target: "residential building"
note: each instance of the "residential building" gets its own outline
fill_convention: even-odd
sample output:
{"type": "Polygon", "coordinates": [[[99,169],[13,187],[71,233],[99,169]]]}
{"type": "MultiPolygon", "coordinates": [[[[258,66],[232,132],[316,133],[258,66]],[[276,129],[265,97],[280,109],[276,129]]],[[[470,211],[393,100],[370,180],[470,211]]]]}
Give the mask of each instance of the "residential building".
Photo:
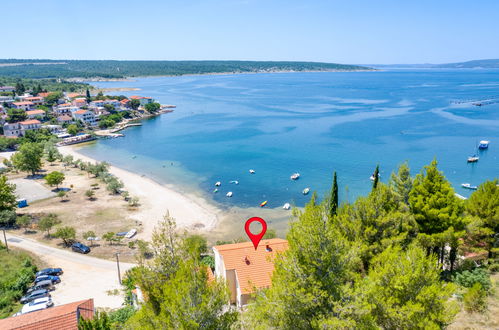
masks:
{"type": "Polygon", "coordinates": [[[72,101],[72,105],[78,107],[82,107],[87,105],[87,102],[85,98],[77,98],[72,101]]]}
{"type": "Polygon", "coordinates": [[[57,117],[57,121],[62,124],[67,123],[72,123],[73,121],[73,117],[69,115],[65,114],[64,114],[57,117]]]}
{"type": "Polygon", "coordinates": [[[0,103],[2,106],[5,102],[9,108],[10,106],[11,108],[13,101],[14,103],[14,99],[11,98],[13,97],[8,96],[0,96],[0,103]]]}
{"type": "Polygon", "coordinates": [[[119,100],[109,99],[105,100],[104,99],[104,104],[108,104],[113,106],[116,110],[119,110],[121,108],[121,104],[119,100]]]}
{"type": "Polygon", "coordinates": [[[45,118],[46,114],[44,110],[38,109],[34,110],[32,110],[26,111],[27,117],[30,119],[34,119],[39,117],[41,118],[45,118]]]}
{"type": "Polygon", "coordinates": [[[26,101],[22,101],[24,102],[13,102],[12,105],[14,108],[19,109],[25,110],[25,111],[29,110],[33,110],[34,108],[34,103],[32,102],[26,101]]]}
{"type": "Polygon", "coordinates": [[[15,87],[11,86],[0,86],[0,92],[10,92],[15,91],[15,87]]]}
{"type": "Polygon", "coordinates": [[[57,117],[62,115],[66,114],[71,116],[72,113],[77,111],[80,110],[79,107],[72,106],[71,104],[63,104],[65,105],[55,106],[54,105],[53,110],[55,114],[57,117]]]}
{"type": "Polygon", "coordinates": [[[103,100],[97,100],[90,102],[89,106],[96,107],[103,107],[105,103],[104,102],[103,100]]]}
{"type": "Polygon", "coordinates": [[[95,311],[93,299],[88,299],[41,310],[16,316],[6,318],[0,320],[0,329],[7,330],[19,329],[26,330],[42,330],[46,329],[69,330],[77,330],[80,319],[93,319],[95,311]]]}
{"type": "Polygon", "coordinates": [[[66,93],[66,97],[69,98],[77,98],[85,96],[80,93],[74,92],[70,93],[66,93]]]}
{"type": "Polygon", "coordinates": [[[37,130],[41,128],[41,122],[35,119],[31,119],[33,120],[28,120],[16,123],[7,123],[3,125],[4,135],[7,137],[17,137],[24,136],[26,131],[33,130],[37,130]]]}
{"type": "Polygon", "coordinates": [[[94,115],[98,117],[104,116],[105,115],[109,115],[110,113],[103,107],[99,107],[97,108],[93,108],[94,115]]]}
{"type": "Polygon", "coordinates": [[[150,97],[134,96],[130,96],[130,99],[135,99],[140,101],[140,105],[143,106],[144,106],[149,103],[153,103],[154,101],[155,100],[150,97]]]}
{"type": "Polygon", "coordinates": [[[120,101],[121,106],[123,109],[127,109],[130,108],[129,104],[130,100],[126,99],[124,99],[120,101]]]}
{"type": "Polygon", "coordinates": [[[72,115],[75,120],[80,120],[86,124],[87,125],[92,126],[96,125],[96,121],[94,113],[92,111],[84,110],[79,110],[74,112],[73,111],[72,115]]]}
{"type": "Polygon", "coordinates": [[[246,305],[251,295],[257,289],[266,288],[271,286],[271,277],[274,270],[274,260],[277,254],[286,251],[288,247],[288,241],[281,239],[276,238],[261,240],[256,250],[255,249],[252,242],[239,243],[214,246],[213,250],[215,258],[215,276],[220,277],[226,280],[230,291],[230,303],[235,304],[239,307],[246,305]]]}
{"type": "Polygon", "coordinates": [[[44,101],[44,98],[39,96],[28,96],[23,98],[23,101],[27,102],[31,102],[35,105],[43,105],[44,101]]]}

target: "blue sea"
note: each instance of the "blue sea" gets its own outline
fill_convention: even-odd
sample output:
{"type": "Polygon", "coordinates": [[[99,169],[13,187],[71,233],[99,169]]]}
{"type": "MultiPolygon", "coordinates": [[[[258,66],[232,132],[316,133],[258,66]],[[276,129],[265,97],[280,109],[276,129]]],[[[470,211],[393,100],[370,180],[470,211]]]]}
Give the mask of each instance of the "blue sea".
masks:
{"type": "Polygon", "coordinates": [[[470,191],[461,188],[461,183],[481,184],[484,180],[499,178],[499,103],[478,107],[469,103],[453,104],[457,100],[475,100],[499,98],[499,70],[401,70],[369,72],[281,73],[138,78],[129,81],[91,82],[98,87],[140,88],[140,91],[118,92],[113,94],[150,96],[163,104],[173,104],[177,106],[174,112],[144,121],[142,126],[126,129],[123,138],[101,140],[78,150],[84,154],[145,175],[163,183],[172,184],[180,191],[195,191],[223,206],[254,207],[267,199],[269,208],[281,207],[286,202],[302,207],[311,197],[301,193],[307,187],[323,196],[330,188],[333,170],[338,174],[341,200],[352,202],[357,196],[367,194],[371,188],[370,176],[378,163],[381,170],[381,181],[387,182],[391,173],[404,161],[408,160],[413,176],[436,157],[441,169],[459,194],[469,197],[470,191]],[[489,150],[477,152],[479,140],[491,140],[489,150]],[[475,164],[466,164],[467,157],[478,152],[481,159],[475,164]],[[289,179],[295,171],[302,175],[296,182],[289,179]],[[222,181],[218,193],[212,193],[216,181],[222,181]],[[232,199],[225,196],[228,190],[233,192],[232,199]],[[256,173],[250,174],[248,169],[254,169],[256,173]],[[235,179],[239,184],[230,184],[235,179]]]}

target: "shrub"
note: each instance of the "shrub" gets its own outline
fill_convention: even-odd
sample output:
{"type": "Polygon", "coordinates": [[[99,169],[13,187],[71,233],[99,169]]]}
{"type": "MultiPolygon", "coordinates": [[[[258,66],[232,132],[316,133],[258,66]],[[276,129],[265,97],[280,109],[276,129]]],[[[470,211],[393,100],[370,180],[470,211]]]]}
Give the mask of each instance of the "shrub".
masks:
{"type": "Polygon", "coordinates": [[[489,269],[490,272],[499,272],[499,263],[493,263],[495,264],[491,264],[488,269],[489,269]]]}
{"type": "Polygon", "coordinates": [[[491,283],[489,275],[487,270],[481,268],[477,268],[472,271],[464,271],[457,274],[454,278],[454,282],[464,287],[469,288],[473,287],[476,283],[480,283],[481,287],[484,291],[489,291],[491,287],[491,283]]]}
{"type": "Polygon", "coordinates": [[[487,308],[487,294],[480,283],[478,282],[468,289],[463,298],[464,306],[465,310],[470,313],[474,312],[478,312],[483,313],[487,308]]]}

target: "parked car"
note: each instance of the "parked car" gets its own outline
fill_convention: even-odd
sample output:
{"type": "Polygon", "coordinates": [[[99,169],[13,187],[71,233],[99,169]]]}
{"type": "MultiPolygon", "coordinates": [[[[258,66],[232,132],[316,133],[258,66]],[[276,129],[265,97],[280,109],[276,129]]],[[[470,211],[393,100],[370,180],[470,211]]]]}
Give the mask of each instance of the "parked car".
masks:
{"type": "Polygon", "coordinates": [[[36,311],[45,309],[53,306],[53,303],[50,297],[46,297],[42,298],[39,298],[32,301],[24,305],[21,310],[21,314],[24,314],[36,311]]]}
{"type": "Polygon", "coordinates": [[[50,293],[45,289],[40,289],[32,292],[23,296],[20,300],[21,303],[24,304],[28,303],[36,299],[46,297],[51,297],[50,293]]]}
{"type": "Polygon", "coordinates": [[[44,280],[46,281],[42,281],[35,284],[27,290],[27,294],[29,294],[36,290],[45,289],[49,291],[52,291],[54,288],[53,284],[51,280],[44,280]]]}
{"type": "Polygon", "coordinates": [[[81,243],[77,242],[78,243],[75,243],[71,246],[73,251],[76,252],[85,254],[90,252],[91,251],[89,247],[81,243]]]}
{"type": "Polygon", "coordinates": [[[59,283],[61,281],[59,277],[58,276],[46,275],[42,275],[35,278],[35,284],[39,282],[48,280],[52,281],[53,284],[59,283]]]}
{"type": "Polygon", "coordinates": [[[35,276],[38,277],[44,275],[59,275],[63,274],[63,270],[60,268],[46,268],[44,269],[43,269],[38,272],[37,272],[35,276]]]}

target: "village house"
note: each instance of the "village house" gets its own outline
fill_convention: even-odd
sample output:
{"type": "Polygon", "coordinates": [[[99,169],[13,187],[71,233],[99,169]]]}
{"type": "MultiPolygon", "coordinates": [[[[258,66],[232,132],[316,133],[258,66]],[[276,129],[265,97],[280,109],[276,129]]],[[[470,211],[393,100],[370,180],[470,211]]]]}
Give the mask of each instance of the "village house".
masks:
{"type": "Polygon", "coordinates": [[[85,98],[77,98],[72,101],[72,105],[78,107],[82,107],[87,105],[87,102],[85,98]]]}
{"type": "Polygon", "coordinates": [[[69,115],[65,114],[62,115],[57,117],[57,121],[62,124],[68,123],[67,124],[74,122],[73,121],[73,117],[69,115]]]}
{"type": "Polygon", "coordinates": [[[155,100],[150,97],[134,96],[131,96],[130,99],[140,100],[139,101],[141,106],[144,106],[149,103],[153,103],[154,101],[155,100]]]}
{"type": "Polygon", "coordinates": [[[12,97],[8,96],[0,96],[0,103],[1,105],[5,104],[9,107],[11,107],[13,102],[14,102],[14,98],[13,100],[12,97]]]}
{"type": "Polygon", "coordinates": [[[72,106],[72,105],[67,103],[58,106],[54,106],[53,109],[54,112],[57,117],[62,115],[66,114],[71,116],[72,113],[77,111],[80,110],[79,107],[72,106]]]}
{"type": "Polygon", "coordinates": [[[127,109],[131,106],[129,104],[130,100],[126,99],[124,99],[120,101],[121,106],[123,109],[127,109]]]}
{"type": "Polygon", "coordinates": [[[45,111],[40,109],[35,109],[37,110],[32,110],[26,111],[26,114],[29,120],[30,119],[40,118],[44,119],[46,115],[45,111]]]}
{"type": "Polygon", "coordinates": [[[39,120],[33,119],[32,120],[20,121],[22,122],[14,123],[7,123],[3,125],[4,135],[7,137],[17,137],[24,136],[26,131],[33,130],[37,130],[41,128],[41,123],[39,120]]]}
{"type": "Polygon", "coordinates": [[[80,98],[84,96],[80,93],[75,92],[71,92],[69,93],[65,93],[65,95],[66,97],[71,99],[74,98],[80,98]]]}
{"type": "Polygon", "coordinates": [[[15,91],[15,87],[11,86],[0,86],[0,92],[11,92],[15,91]]]}
{"type": "Polygon", "coordinates": [[[23,101],[27,102],[31,102],[35,105],[37,106],[39,105],[43,105],[44,101],[44,98],[39,96],[31,96],[27,97],[24,97],[23,101]]]}
{"type": "Polygon", "coordinates": [[[288,242],[282,239],[275,238],[261,240],[256,250],[251,242],[238,243],[214,246],[213,250],[215,258],[215,276],[225,279],[228,285],[230,292],[230,303],[235,304],[239,307],[246,305],[252,293],[259,289],[271,287],[271,277],[274,270],[274,260],[277,254],[286,251],[288,247],[288,242]]]}
{"type": "Polygon", "coordinates": [[[90,102],[89,106],[94,107],[103,107],[105,103],[104,102],[103,100],[95,100],[91,102],[90,102]]]}
{"type": "Polygon", "coordinates": [[[80,120],[87,125],[91,126],[95,126],[96,125],[96,121],[94,113],[92,111],[84,110],[79,110],[72,113],[73,118],[77,121],[80,120]]]}
{"type": "Polygon", "coordinates": [[[109,99],[108,100],[104,100],[104,104],[108,104],[114,106],[115,109],[118,110],[120,109],[121,105],[120,101],[119,100],[109,99]]]}
{"type": "Polygon", "coordinates": [[[21,102],[13,102],[12,105],[14,108],[19,109],[25,110],[25,111],[29,110],[33,110],[34,108],[34,103],[32,102],[25,101],[21,102]]]}
{"type": "Polygon", "coordinates": [[[44,329],[71,330],[78,330],[78,324],[81,318],[88,319],[93,319],[95,311],[93,299],[84,300],[75,302],[49,308],[12,317],[5,318],[0,320],[0,329],[6,330],[21,329],[39,330],[44,329]]]}

